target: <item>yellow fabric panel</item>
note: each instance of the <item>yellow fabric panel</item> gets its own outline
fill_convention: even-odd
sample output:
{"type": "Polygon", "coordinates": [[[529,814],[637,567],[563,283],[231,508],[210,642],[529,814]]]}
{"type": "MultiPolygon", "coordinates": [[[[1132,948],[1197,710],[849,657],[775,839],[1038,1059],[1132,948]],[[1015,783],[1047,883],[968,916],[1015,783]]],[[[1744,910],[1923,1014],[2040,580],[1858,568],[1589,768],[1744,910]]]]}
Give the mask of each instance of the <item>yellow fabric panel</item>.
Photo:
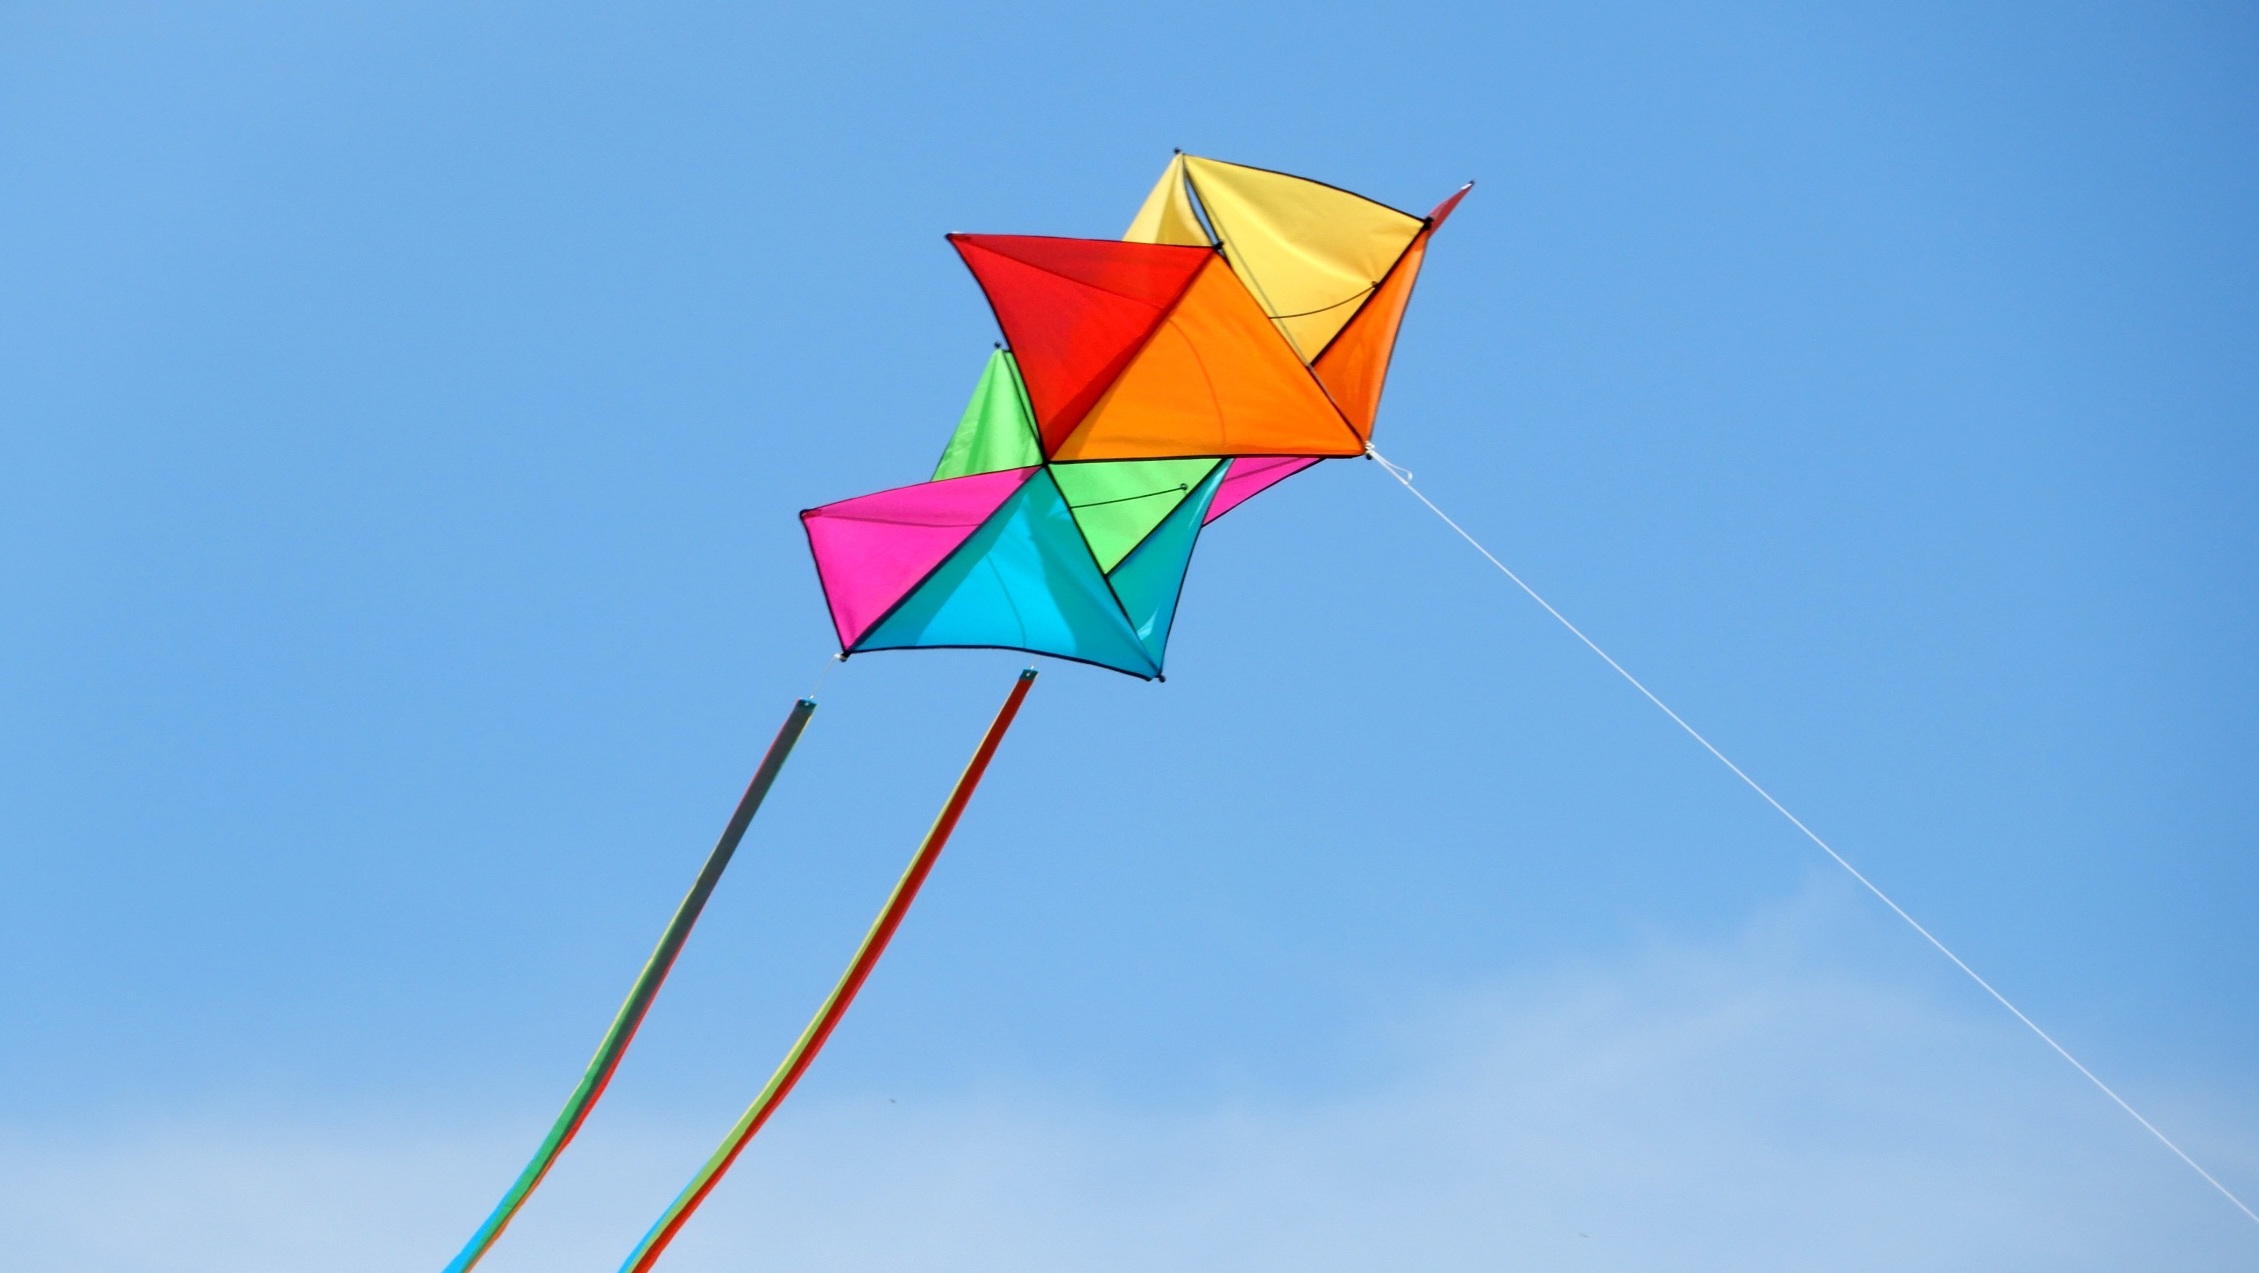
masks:
{"type": "Polygon", "coordinates": [[[1371,437],[1383,386],[1400,325],[1429,242],[1429,231],[1419,233],[1377,291],[1332,341],[1313,365],[1313,370],[1351,425],[1365,438],[1371,437]]]}
{"type": "Polygon", "coordinates": [[[1159,182],[1153,187],[1124,236],[1125,241],[1159,244],[1207,246],[1212,242],[1193,209],[1184,176],[1185,157],[1180,154],[1172,159],[1159,182]]]}
{"type": "Polygon", "coordinates": [[[1204,267],[1180,301],[1128,367],[1053,454],[1054,461],[1245,455],[1361,455],[1363,443],[1223,261],[1217,258],[1204,267]]]}
{"type": "Polygon", "coordinates": [[[1236,271],[1306,361],[1313,360],[1356,311],[1359,303],[1383,278],[1424,224],[1419,219],[1334,187],[1299,177],[1184,155],[1183,161],[1192,186],[1236,271]]]}

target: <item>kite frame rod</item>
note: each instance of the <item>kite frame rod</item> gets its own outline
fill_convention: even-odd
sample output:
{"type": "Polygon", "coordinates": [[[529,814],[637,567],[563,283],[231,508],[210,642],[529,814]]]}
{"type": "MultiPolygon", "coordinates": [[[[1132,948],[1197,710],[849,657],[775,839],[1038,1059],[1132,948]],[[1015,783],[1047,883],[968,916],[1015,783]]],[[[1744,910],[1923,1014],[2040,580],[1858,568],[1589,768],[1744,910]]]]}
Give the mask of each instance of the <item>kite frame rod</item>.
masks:
{"type": "Polygon", "coordinates": [[[894,936],[949,839],[1038,674],[1033,666],[1023,669],[955,787],[841,977],[762,1090],[715,1151],[623,1262],[620,1273],[646,1273],[800,1080],[847,1011],[894,936]]]}
{"type": "Polygon", "coordinates": [[[1879,887],[1544,598],[1415,486],[1410,471],[1387,460],[1368,444],[1366,454],[1591,651],[1890,910],[2221,1195],[2255,1223],[2259,1223],[2259,1214],[2200,1164],[1879,887]]]}
{"type": "Polygon", "coordinates": [[[701,913],[818,705],[812,698],[800,698],[792,707],[756,770],[727,825],[688,893],[682,900],[575,1089],[536,1152],[498,1204],[446,1269],[444,1273],[467,1273],[493,1245],[575,1135],[604,1092],[701,913]]]}

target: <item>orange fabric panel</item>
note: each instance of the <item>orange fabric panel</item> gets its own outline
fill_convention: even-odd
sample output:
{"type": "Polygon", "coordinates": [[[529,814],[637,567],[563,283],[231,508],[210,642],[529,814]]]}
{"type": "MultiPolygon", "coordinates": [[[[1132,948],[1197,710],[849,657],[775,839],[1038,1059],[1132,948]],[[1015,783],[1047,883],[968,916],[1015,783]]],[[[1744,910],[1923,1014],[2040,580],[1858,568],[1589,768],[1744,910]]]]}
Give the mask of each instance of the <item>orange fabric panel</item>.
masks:
{"type": "Polygon", "coordinates": [[[1052,455],[1054,460],[1080,460],[1247,455],[1347,456],[1362,454],[1362,441],[1224,260],[1211,259],[1126,369],[1052,455]]]}
{"type": "Polygon", "coordinates": [[[1345,417],[1363,439],[1371,436],[1394,345],[1433,227],[1417,235],[1374,293],[1317,359],[1312,368],[1345,417]]]}
{"type": "Polygon", "coordinates": [[[1204,267],[1217,257],[1213,248],[1035,236],[954,234],[947,236],[986,294],[1019,368],[1042,437],[1049,443],[1063,438],[1090,409],[1204,267]]]}

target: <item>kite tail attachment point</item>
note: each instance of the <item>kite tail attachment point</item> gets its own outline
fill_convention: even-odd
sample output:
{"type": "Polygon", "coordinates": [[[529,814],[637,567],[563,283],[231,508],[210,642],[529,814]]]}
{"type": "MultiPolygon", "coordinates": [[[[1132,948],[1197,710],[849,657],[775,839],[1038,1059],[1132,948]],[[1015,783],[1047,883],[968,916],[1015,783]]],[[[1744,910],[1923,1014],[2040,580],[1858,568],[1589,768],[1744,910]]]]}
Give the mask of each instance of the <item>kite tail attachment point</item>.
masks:
{"type": "Polygon", "coordinates": [[[1414,485],[1411,472],[1386,460],[1368,442],[1365,453],[1572,635],[1870,893],[2172,1153],[2252,1221],[2259,1224],[2259,1213],[2221,1182],[1902,907],[1565,616],[1414,485]]]}
{"type": "Polygon", "coordinates": [[[572,1095],[534,1155],[505,1195],[444,1272],[468,1273],[494,1243],[575,1135],[605,1090],[706,903],[817,706],[811,695],[796,701],[763,758],[709,858],[673,916],[572,1095]]]}
{"type": "Polygon", "coordinates": [[[846,652],[842,651],[832,655],[827,659],[803,700],[813,705],[816,695],[835,668],[847,661],[848,656],[846,652]]]}
{"type": "Polygon", "coordinates": [[[847,969],[764,1087],[719,1147],[646,1234],[621,1267],[620,1273],[648,1273],[668,1245],[799,1081],[842,1018],[887,947],[949,839],[1038,673],[1034,665],[1023,669],[944,806],[858,948],[847,969]]]}

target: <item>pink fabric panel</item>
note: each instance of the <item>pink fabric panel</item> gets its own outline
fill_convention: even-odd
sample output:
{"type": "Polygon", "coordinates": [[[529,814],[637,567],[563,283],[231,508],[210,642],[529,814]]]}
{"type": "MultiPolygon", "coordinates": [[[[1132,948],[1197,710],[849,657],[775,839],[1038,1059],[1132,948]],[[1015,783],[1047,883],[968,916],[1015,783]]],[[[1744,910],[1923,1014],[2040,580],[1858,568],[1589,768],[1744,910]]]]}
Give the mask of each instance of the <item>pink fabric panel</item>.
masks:
{"type": "Polygon", "coordinates": [[[1203,524],[1210,522],[1266,489],[1319,462],[1319,457],[1238,457],[1229,461],[1231,467],[1217,490],[1203,524]]]}
{"type": "Polygon", "coordinates": [[[1031,467],[954,478],[876,493],[801,512],[801,516],[843,650],[848,648],[954,551],[1037,470],[1031,467]]]}

